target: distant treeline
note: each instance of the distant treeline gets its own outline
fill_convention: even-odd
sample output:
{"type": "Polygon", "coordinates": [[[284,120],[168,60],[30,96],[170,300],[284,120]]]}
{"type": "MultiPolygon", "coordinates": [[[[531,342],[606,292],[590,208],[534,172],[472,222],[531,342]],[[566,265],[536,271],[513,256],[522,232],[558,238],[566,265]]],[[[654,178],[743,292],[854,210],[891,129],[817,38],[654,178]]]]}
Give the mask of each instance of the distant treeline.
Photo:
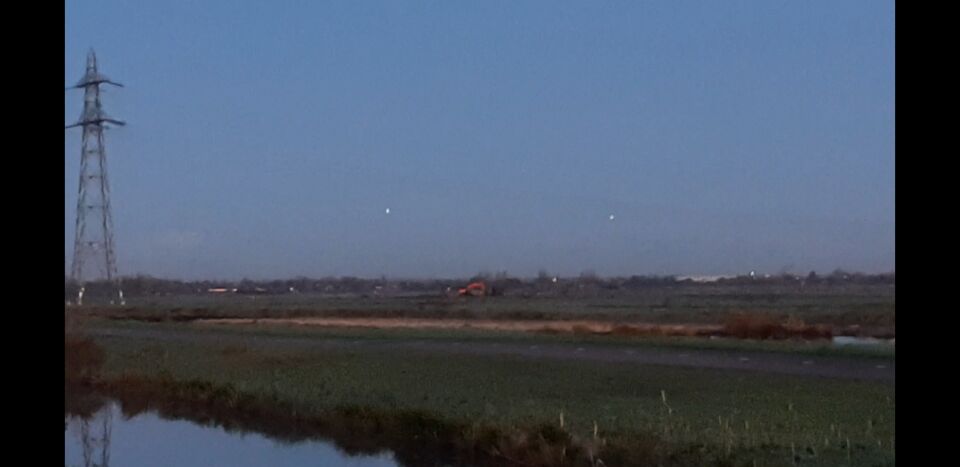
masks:
{"type": "MultiPolygon", "coordinates": [[[[640,290],[645,288],[669,286],[679,287],[765,285],[799,287],[831,285],[895,285],[895,273],[867,274],[838,270],[826,275],[810,274],[748,275],[719,278],[708,281],[672,276],[639,276],[603,278],[588,272],[577,277],[559,278],[541,272],[536,278],[516,278],[500,273],[494,275],[481,274],[465,279],[400,280],[383,278],[375,279],[352,277],[305,278],[301,277],[283,280],[248,280],[230,281],[210,280],[188,281],[157,278],[143,275],[122,278],[122,287],[126,296],[179,295],[224,293],[249,294],[288,294],[293,293],[383,295],[412,294],[443,294],[474,281],[485,281],[494,291],[494,295],[526,296],[588,294],[592,291],[600,292],[640,290]]],[[[65,277],[65,297],[75,297],[79,285],[65,277]]],[[[104,283],[87,284],[88,289],[102,288],[104,283]]]]}

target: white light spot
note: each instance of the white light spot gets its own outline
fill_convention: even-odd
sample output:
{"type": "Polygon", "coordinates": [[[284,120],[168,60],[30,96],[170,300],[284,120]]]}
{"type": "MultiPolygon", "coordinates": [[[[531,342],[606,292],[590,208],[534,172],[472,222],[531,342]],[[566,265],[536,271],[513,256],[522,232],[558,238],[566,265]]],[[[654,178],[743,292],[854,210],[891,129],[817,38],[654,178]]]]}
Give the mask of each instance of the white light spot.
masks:
{"type": "Polygon", "coordinates": [[[609,215],[609,220],[612,221],[615,219],[615,216],[612,214],[609,215]]]}
{"type": "Polygon", "coordinates": [[[390,214],[391,211],[390,208],[386,208],[385,211],[386,214],[390,214]]]}

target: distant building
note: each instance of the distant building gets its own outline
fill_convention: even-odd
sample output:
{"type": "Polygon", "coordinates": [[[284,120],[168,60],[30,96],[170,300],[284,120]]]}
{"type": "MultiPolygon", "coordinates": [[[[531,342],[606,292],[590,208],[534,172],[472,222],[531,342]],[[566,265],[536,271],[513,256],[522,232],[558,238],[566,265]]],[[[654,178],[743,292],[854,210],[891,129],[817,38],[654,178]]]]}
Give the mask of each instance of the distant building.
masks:
{"type": "Polygon", "coordinates": [[[689,276],[677,276],[676,279],[678,281],[690,281],[700,283],[705,283],[716,282],[722,279],[732,279],[736,277],[735,275],[693,275],[689,276]]]}

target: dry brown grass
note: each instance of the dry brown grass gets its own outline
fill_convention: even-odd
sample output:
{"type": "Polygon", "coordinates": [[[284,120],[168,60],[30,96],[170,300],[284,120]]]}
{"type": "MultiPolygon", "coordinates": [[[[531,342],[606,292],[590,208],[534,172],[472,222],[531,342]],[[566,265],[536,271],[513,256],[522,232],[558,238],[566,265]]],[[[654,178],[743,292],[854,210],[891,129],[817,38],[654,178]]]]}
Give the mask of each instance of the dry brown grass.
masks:
{"type": "Polygon", "coordinates": [[[80,382],[91,378],[97,375],[105,359],[105,354],[102,348],[95,343],[92,339],[80,336],[66,334],[65,339],[65,377],[66,381],[75,382],[80,382]]]}
{"type": "Polygon", "coordinates": [[[604,333],[595,327],[589,326],[585,324],[576,324],[570,327],[570,332],[577,334],[591,334],[604,333]]]}
{"type": "Polygon", "coordinates": [[[731,315],[724,321],[724,330],[729,336],[750,339],[761,339],[782,338],[786,337],[786,328],[771,316],[766,314],[752,313],[748,313],[744,312],[731,315]]]}
{"type": "Polygon", "coordinates": [[[105,351],[91,339],[85,336],[84,331],[86,320],[83,316],[65,311],[64,319],[65,331],[65,380],[69,383],[73,383],[87,381],[98,373],[104,362],[105,358],[105,351]]]}
{"type": "Polygon", "coordinates": [[[539,320],[496,320],[369,318],[321,318],[203,319],[194,322],[205,325],[255,325],[300,326],[395,329],[465,329],[498,331],[531,332],[546,334],[606,335],[639,337],[646,336],[706,336],[722,334],[723,327],[719,325],[701,324],[612,323],[608,322],[583,320],[573,321],[539,320]]]}
{"type": "Polygon", "coordinates": [[[643,324],[620,324],[612,327],[609,334],[616,336],[633,336],[637,337],[648,336],[678,336],[687,337],[715,335],[723,329],[718,326],[710,325],[685,324],[667,325],[643,324]]]}
{"type": "Polygon", "coordinates": [[[729,316],[724,322],[723,331],[726,336],[748,339],[777,339],[800,338],[808,340],[830,338],[833,334],[832,327],[825,325],[809,325],[798,319],[790,317],[782,321],[769,314],[741,312],[729,316]]]}

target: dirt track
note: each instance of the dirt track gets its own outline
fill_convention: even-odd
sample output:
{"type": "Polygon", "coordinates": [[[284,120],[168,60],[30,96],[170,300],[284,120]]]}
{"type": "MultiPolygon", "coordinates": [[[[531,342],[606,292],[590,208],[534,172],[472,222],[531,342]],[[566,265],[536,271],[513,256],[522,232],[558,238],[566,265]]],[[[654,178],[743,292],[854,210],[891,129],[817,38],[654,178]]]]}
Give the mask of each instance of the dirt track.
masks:
{"type": "Polygon", "coordinates": [[[187,328],[181,332],[164,329],[100,329],[91,331],[96,336],[102,338],[118,337],[189,342],[214,342],[219,345],[276,346],[294,345],[323,349],[342,349],[347,348],[399,352],[436,352],[498,356],[508,356],[536,359],[542,358],[602,362],[618,362],[759,372],[817,377],[895,382],[895,361],[886,359],[815,356],[752,351],[712,350],[695,350],[623,345],[600,345],[518,342],[435,340],[402,338],[380,339],[358,339],[292,336],[246,336],[233,332],[221,332],[207,326],[203,333],[187,328]]]}
{"type": "Polygon", "coordinates": [[[635,323],[625,324],[597,321],[574,320],[570,321],[548,320],[494,320],[472,319],[427,319],[405,318],[268,318],[264,319],[204,319],[193,321],[200,324],[260,324],[306,326],[375,328],[394,329],[477,329],[502,331],[610,334],[620,332],[627,332],[634,334],[680,336],[689,336],[706,335],[718,332],[724,328],[720,325],[680,324],[672,325],[635,323]]]}

